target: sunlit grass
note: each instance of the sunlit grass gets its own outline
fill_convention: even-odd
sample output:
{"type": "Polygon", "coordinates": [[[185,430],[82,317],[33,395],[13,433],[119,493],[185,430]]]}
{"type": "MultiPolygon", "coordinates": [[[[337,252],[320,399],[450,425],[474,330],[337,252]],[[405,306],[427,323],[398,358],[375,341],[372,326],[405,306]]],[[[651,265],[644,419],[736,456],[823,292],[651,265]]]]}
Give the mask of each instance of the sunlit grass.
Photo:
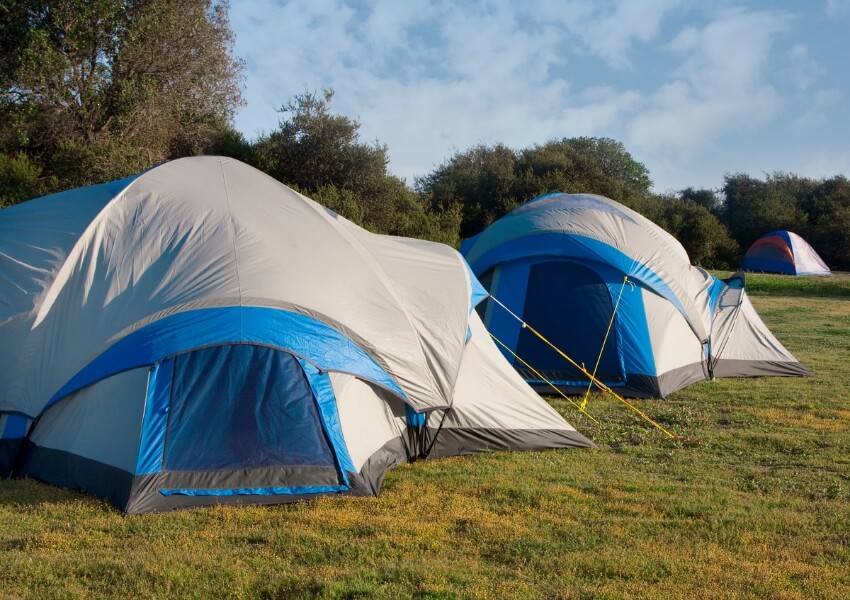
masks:
{"type": "Polygon", "coordinates": [[[695,384],[663,400],[639,400],[637,405],[678,437],[669,439],[607,396],[592,395],[587,408],[601,423],[593,423],[559,398],[549,400],[569,421],[599,444],[599,449],[479,455],[405,465],[389,473],[379,498],[323,498],[314,502],[270,507],[221,507],[124,518],[105,502],[31,481],[0,481],[0,597],[20,598],[163,597],[298,598],[850,598],[850,296],[850,279],[831,278],[828,292],[790,277],[775,286],[751,275],[752,300],[773,332],[815,375],[808,378],[725,379],[695,384]]]}
{"type": "MultiPolygon", "coordinates": [[[[836,272],[831,275],[825,276],[794,276],[759,273],[745,273],[746,287],[751,294],[766,293],[774,293],[795,296],[805,295],[828,296],[850,296],[850,273],[836,272]]],[[[717,276],[724,278],[730,276],[731,272],[716,272],[717,276]]]]}

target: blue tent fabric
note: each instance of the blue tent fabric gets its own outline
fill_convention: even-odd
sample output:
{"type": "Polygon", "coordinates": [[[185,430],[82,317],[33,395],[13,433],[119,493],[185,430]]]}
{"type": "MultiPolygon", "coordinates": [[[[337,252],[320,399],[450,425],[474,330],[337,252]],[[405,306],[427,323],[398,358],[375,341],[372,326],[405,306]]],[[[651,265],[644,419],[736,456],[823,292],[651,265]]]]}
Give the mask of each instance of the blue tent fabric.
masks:
{"type": "Polygon", "coordinates": [[[308,466],[333,464],[333,455],[323,431],[313,394],[303,370],[292,355],[262,347],[241,344],[204,348],[175,357],[174,369],[163,465],[163,469],[180,471],[249,468],[289,465],[308,466]]]}
{"type": "Polygon", "coordinates": [[[257,488],[161,489],[161,495],[204,495],[299,494],[348,489],[345,468],[351,470],[350,460],[344,460],[345,467],[338,464],[337,455],[346,453],[335,414],[333,391],[328,387],[313,387],[305,370],[312,367],[287,353],[264,347],[240,344],[205,348],[176,357],[175,362],[161,471],[183,472],[273,468],[287,470],[291,485],[257,488]],[[315,474],[322,471],[327,478],[333,471],[337,472],[321,486],[315,483],[315,474]],[[330,419],[322,411],[334,411],[330,419]],[[322,409],[317,394],[325,399],[322,409]]]}
{"type": "MultiPolygon", "coordinates": [[[[608,285],[593,270],[571,261],[538,262],[530,268],[522,318],[530,324],[545,323],[548,340],[571,356],[591,356],[601,348],[613,307],[608,285]]],[[[548,345],[527,329],[521,329],[516,352],[556,384],[579,384],[587,379],[578,369],[568,363],[548,345]]],[[[597,375],[601,380],[620,383],[624,378],[623,361],[616,334],[608,341],[601,353],[597,375]]]]}
{"type": "Polygon", "coordinates": [[[404,398],[405,394],[398,385],[375,361],[343,335],[311,317],[279,309],[264,307],[224,307],[188,311],[169,316],[137,330],[117,342],[83,369],[53,395],[47,407],[72,393],[110,375],[141,366],[152,365],[167,357],[206,345],[228,343],[252,343],[285,349],[313,363],[320,369],[347,372],[361,376],[404,398]]]}
{"type": "MultiPolygon", "coordinates": [[[[622,289],[625,270],[629,277],[656,293],[675,302],[675,298],[663,281],[649,269],[629,259],[620,252],[597,241],[570,235],[539,234],[513,240],[484,254],[474,268],[492,270],[498,266],[498,273],[489,280],[491,293],[556,346],[581,363],[590,371],[599,363],[597,378],[626,395],[658,395],[655,366],[641,294],[622,289]],[[606,328],[612,317],[613,307],[622,290],[623,294],[617,313],[615,326],[603,349],[606,328]]],[[[506,311],[494,303],[488,303],[485,324],[496,337],[515,350],[519,357],[505,356],[527,380],[543,392],[549,384],[519,362],[521,358],[552,383],[568,391],[577,391],[587,387],[587,377],[529,331],[525,329],[506,311]]]]}
{"type": "MultiPolygon", "coordinates": [[[[135,473],[126,473],[76,456],[32,446],[25,467],[45,471],[52,482],[69,487],[94,485],[98,494],[112,499],[130,512],[146,512],[191,504],[197,497],[236,497],[259,496],[297,499],[320,493],[342,492],[350,489],[349,474],[356,471],[346,449],[332,387],[326,373],[288,351],[250,343],[227,343],[190,349],[160,361],[151,368],[135,473]],[[131,494],[128,488],[136,478],[152,482],[131,494]]],[[[74,401],[74,395],[63,397],[62,402],[74,401]]]]}
{"type": "Polygon", "coordinates": [[[25,436],[29,425],[30,419],[23,415],[13,414],[9,414],[3,416],[0,420],[0,439],[12,439],[21,438],[25,436]]]}
{"type": "MultiPolygon", "coordinates": [[[[277,309],[256,307],[226,307],[184,312],[161,319],[128,335],[92,362],[58,392],[48,407],[101,380],[139,366],[152,365],[136,475],[171,474],[172,487],[153,489],[153,499],[135,499],[136,504],[146,510],[160,507],[155,496],[304,495],[348,490],[347,473],[354,470],[344,444],[332,389],[327,381],[327,370],[352,373],[405,397],[398,386],[371,358],[344,336],[309,317],[277,309]],[[252,477],[214,479],[214,472],[259,471],[272,467],[282,474],[275,481],[293,481],[291,485],[242,485],[252,477]],[[182,481],[194,484],[174,487],[175,475],[183,473],[182,481]]],[[[111,490],[103,495],[121,497],[119,492],[111,490]]],[[[125,478],[113,478],[117,485],[124,485],[125,478]]]]}
{"type": "Polygon", "coordinates": [[[613,246],[602,241],[565,232],[542,231],[529,233],[523,236],[509,237],[503,241],[498,238],[489,238],[474,246],[467,246],[470,255],[468,259],[475,272],[480,275],[495,266],[524,258],[557,257],[577,260],[588,264],[609,265],[622,274],[639,283],[668,300],[679,308],[685,318],[689,318],[679,299],[662,277],[645,264],[635,260],[613,246]]]}
{"type": "Polygon", "coordinates": [[[146,475],[160,472],[162,468],[166,428],[169,410],[174,369],[174,358],[169,358],[158,363],[151,368],[147,389],[145,411],[140,443],[140,450],[134,475],[146,475]]]}

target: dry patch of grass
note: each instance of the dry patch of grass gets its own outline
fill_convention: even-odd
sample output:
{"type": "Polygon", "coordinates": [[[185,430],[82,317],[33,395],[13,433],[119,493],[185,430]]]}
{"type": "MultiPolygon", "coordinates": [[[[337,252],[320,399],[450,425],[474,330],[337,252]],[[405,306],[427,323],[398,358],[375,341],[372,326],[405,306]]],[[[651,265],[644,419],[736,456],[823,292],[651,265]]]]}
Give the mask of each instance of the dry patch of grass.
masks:
{"type": "Polygon", "coordinates": [[[807,407],[801,409],[789,408],[754,407],[741,409],[757,419],[772,423],[777,426],[792,428],[800,427],[809,430],[836,433],[850,433],[850,410],[832,410],[826,409],[813,412],[813,408],[807,407]]]}

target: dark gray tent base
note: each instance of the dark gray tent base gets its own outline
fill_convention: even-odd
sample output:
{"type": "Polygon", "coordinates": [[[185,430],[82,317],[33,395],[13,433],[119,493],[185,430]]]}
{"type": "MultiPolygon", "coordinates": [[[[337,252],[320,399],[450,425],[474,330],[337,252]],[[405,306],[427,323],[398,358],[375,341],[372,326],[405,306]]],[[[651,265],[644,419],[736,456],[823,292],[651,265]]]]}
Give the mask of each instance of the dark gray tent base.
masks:
{"type": "MultiPolygon", "coordinates": [[[[29,442],[25,449],[19,474],[74,491],[84,491],[92,495],[106,499],[127,514],[168,511],[186,507],[221,505],[263,505],[295,502],[315,498],[317,494],[259,494],[213,495],[161,494],[162,489],[213,489],[275,487],[276,482],[285,481],[291,485],[336,485],[340,475],[333,469],[251,469],[242,471],[170,472],[136,476],[121,469],[67,452],[41,447],[29,442]]],[[[370,495],[370,484],[362,483],[362,476],[354,475],[359,485],[353,485],[347,493],[355,495],[370,495]]]]}
{"type": "Polygon", "coordinates": [[[76,491],[84,490],[90,494],[107,500],[122,510],[127,504],[133,479],[133,475],[121,469],[64,451],[46,448],[27,442],[23,449],[20,467],[16,475],[34,478],[64,488],[76,491]]]}
{"type": "MultiPolygon", "coordinates": [[[[596,447],[593,443],[576,431],[556,430],[500,430],[477,428],[442,428],[428,458],[469,454],[481,452],[516,450],[527,451],[561,448],[596,447]]],[[[436,434],[436,429],[428,431],[431,437],[436,434]]]]}
{"type": "MultiPolygon", "coordinates": [[[[293,470],[279,469],[259,469],[243,472],[161,473],[149,475],[135,476],[121,469],[67,452],[27,443],[23,450],[21,466],[17,474],[30,477],[66,489],[81,491],[106,499],[126,514],[137,514],[149,512],[164,512],[188,507],[223,505],[269,505],[296,502],[315,498],[318,494],[273,494],[213,495],[207,496],[174,494],[166,496],[160,493],[161,489],[247,487],[275,487],[274,478],[292,480],[293,470]]],[[[407,460],[407,450],[401,438],[395,438],[375,453],[363,466],[359,474],[347,473],[351,489],[334,493],[358,496],[378,495],[386,471],[407,460]]],[[[298,478],[301,485],[337,484],[338,473],[321,470],[323,472],[303,473],[298,478]]],[[[10,466],[23,445],[23,440],[15,440],[14,448],[9,440],[2,440],[1,450],[8,450],[10,466]]]]}
{"type": "Polygon", "coordinates": [[[378,496],[385,473],[406,460],[406,450],[401,438],[396,438],[377,451],[363,466],[360,473],[347,473],[350,488],[346,491],[305,494],[254,494],[223,496],[200,496],[178,495],[164,496],[158,492],[164,487],[165,478],[158,476],[175,474],[164,474],[136,477],[130,502],[123,511],[128,514],[135,514],[149,512],[163,512],[178,509],[204,506],[227,505],[270,505],[290,503],[315,499],[317,495],[325,495],[378,496]]]}
{"type": "MultiPolygon", "coordinates": [[[[216,495],[162,494],[160,490],[191,489],[221,489],[277,487],[282,480],[291,485],[337,485],[338,475],[335,470],[326,468],[251,469],[238,471],[168,472],[137,476],[118,468],[64,451],[41,447],[28,441],[23,449],[19,475],[31,477],[59,487],[88,493],[106,499],[126,514],[169,511],[182,508],[221,505],[268,505],[296,502],[315,498],[318,494],[252,494],[216,495]]],[[[441,429],[427,428],[426,438],[432,440],[437,436],[428,458],[506,450],[538,450],[558,448],[592,447],[593,443],[574,430],[517,430],[513,431],[447,427],[441,429]]],[[[409,450],[401,437],[387,443],[367,460],[358,474],[348,472],[349,490],[340,492],[322,492],[359,496],[378,496],[386,471],[410,459],[409,450]]]]}
{"type": "Polygon", "coordinates": [[[403,440],[399,437],[390,441],[371,456],[361,468],[359,474],[348,474],[351,487],[350,494],[360,496],[375,496],[379,494],[384,477],[387,471],[408,460],[408,453],[403,440]]]}
{"type": "Polygon", "coordinates": [[[796,362],[729,360],[721,360],[714,366],[714,373],[716,377],[747,377],[770,376],[812,376],[813,372],[802,363],[796,362]]]}
{"type": "MultiPolygon", "coordinates": [[[[659,376],[629,374],[624,385],[610,387],[614,392],[623,397],[631,398],[664,397],[695,382],[709,379],[707,368],[700,362],[669,371],[659,376]]],[[[808,376],[812,376],[812,371],[799,362],[759,361],[720,359],[714,366],[714,377],[808,376]]],[[[587,389],[587,385],[556,385],[557,388],[565,394],[574,396],[583,395],[587,389]]],[[[550,385],[532,380],[531,385],[539,394],[550,395],[555,393],[550,385]]],[[[599,387],[593,386],[590,391],[599,391],[599,387]]]]}

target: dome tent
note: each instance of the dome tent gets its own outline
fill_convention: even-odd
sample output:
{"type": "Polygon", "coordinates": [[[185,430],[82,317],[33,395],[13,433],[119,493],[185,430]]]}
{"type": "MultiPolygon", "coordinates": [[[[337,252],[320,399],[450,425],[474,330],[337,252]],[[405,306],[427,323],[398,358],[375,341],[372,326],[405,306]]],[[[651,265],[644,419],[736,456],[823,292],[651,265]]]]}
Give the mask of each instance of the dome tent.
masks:
{"type": "Polygon", "coordinates": [[[498,220],[475,237],[465,240],[461,249],[477,277],[494,296],[480,306],[488,330],[535,370],[526,369],[515,357],[507,356],[529,382],[545,390],[547,379],[570,393],[584,392],[589,380],[508,313],[509,309],[592,373],[598,361],[597,378],[625,396],[664,396],[695,381],[717,376],[802,375],[809,373],[768,330],[754,310],[745,291],[743,275],[724,282],[692,264],[678,240],[640,214],[612,200],[597,195],[553,193],[532,199],[498,220]]]}
{"type": "Polygon", "coordinates": [[[831,271],[815,250],[802,237],[795,233],[783,230],[778,230],[763,235],[750,246],[746,253],[741,265],[741,269],[747,271],[785,274],[798,276],[807,275],[830,275],[831,271]]]}
{"type": "Polygon", "coordinates": [[[458,252],[437,243],[371,234],[249,166],[227,158],[195,157],[168,162],[131,178],[43,197],[0,211],[0,412],[0,469],[106,497],[128,514],[208,504],[277,503],[328,493],[377,494],[384,471],[404,460],[497,449],[530,449],[592,445],[521,381],[498,353],[472,307],[485,295],[458,252]]]}

